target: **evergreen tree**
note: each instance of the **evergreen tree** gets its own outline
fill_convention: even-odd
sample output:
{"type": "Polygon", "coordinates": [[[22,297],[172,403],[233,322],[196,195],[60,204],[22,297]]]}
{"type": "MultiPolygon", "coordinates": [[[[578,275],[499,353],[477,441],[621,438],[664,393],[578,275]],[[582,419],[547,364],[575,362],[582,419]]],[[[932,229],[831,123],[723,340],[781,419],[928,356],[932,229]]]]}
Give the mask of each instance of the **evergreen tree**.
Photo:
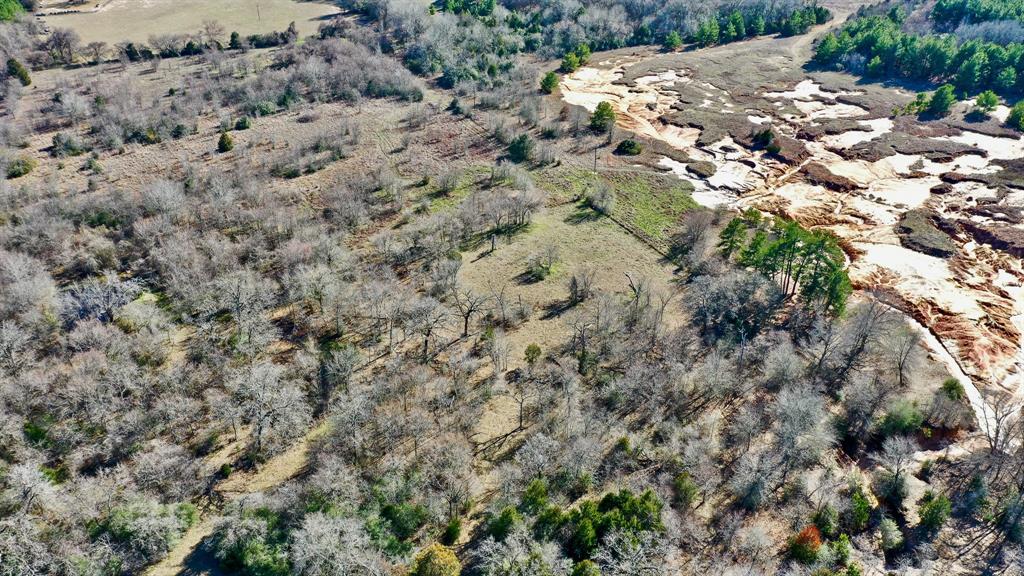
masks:
{"type": "Polygon", "coordinates": [[[548,72],[543,76],[541,83],[541,90],[546,94],[551,94],[558,88],[559,82],[559,76],[553,72],[548,72]]]}
{"type": "Polygon", "coordinates": [[[953,86],[949,84],[944,84],[937,89],[930,98],[928,105],[927,112],[935,117],[944,116],[948,114],[952,106],[957,100],[953,86]]]}
{"type": "Polygon", "coordinates": [[[28,70],[17,60],[11,57],[7,62],[7,72],[9,76],[17,78],[23,87],[31,85],[31,79],[28,70]]]}
{"type": "Polygon", "coordinates": [[[978,95],[975,102],[975,108],[986,115],[995,110],[999,103],[999,97],[991,90],[986,90],[978,95]]]}
{"type": "Polygon", "coordinates": [[[682,39],[677,31],[674,30],[669,32],[666,36],[663,44],[665,49],[670,51],[674,51],[678,49],[682,46],[682,39]]]}
{"type": "Polygon", "coordinates": [[[606,101],[601,101],[592,114],[590,120],[590,127],[594,130],[600,132],[607,132],[614,125],[616,117],[615,111],[610,103],[606,101]]]}

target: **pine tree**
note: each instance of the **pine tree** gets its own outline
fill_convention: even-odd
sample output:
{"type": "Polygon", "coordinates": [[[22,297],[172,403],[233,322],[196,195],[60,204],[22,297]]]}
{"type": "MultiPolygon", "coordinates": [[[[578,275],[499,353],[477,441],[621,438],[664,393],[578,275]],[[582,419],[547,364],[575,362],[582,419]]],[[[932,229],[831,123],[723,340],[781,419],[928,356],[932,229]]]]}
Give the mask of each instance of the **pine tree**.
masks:
{"type": "Polygon", "coordinates": [[[8,75],[18,78],[18,79],[22,86],[27,86],[31,85],[31,79],[28,70],[17,60],[11,57],[7,62],[7,69],[8,75]]]}

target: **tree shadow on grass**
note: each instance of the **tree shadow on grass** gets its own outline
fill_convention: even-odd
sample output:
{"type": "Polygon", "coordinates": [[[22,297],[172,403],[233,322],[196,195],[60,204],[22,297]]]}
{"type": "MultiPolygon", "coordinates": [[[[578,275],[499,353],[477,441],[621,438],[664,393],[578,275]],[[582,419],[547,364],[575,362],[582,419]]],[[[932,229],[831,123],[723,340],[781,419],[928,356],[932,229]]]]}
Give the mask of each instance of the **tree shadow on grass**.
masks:
{"type": "Polygon", "coordinates": [[[565,222],[571,224],[580,224],[597,221],[603,216],[602,214],[585,205],[579,205],[576,210],[565,218],[565,222]]]}

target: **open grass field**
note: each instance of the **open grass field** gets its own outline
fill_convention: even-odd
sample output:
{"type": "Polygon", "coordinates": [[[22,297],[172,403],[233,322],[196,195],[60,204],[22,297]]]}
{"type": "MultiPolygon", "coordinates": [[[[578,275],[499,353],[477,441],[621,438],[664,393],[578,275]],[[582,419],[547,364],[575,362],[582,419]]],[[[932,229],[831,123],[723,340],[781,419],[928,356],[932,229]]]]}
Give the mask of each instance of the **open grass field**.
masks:
{"type": "Polygon", "coordinates": [[[121,41],[145,42],[151,35],[191,33],[200,30],[205,21],[218,21],[227,32],[236,31],[243,35],[283,30],[294,20],[301,37],[315,32],[323,18],[338,12],[337,8],[328,3],[287,0],[101,0],[81,7],[67,7],[64,2],[44,5],[42,21],[51,28],[60,27],[72,28],[81,36],[83,42],[104,41],[111,44],[121,41]]]}

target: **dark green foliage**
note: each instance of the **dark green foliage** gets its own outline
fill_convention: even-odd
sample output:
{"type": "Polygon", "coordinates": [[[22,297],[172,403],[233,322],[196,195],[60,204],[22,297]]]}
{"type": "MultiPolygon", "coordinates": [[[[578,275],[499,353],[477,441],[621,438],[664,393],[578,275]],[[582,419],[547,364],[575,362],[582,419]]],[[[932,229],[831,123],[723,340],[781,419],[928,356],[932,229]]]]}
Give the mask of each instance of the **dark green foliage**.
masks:
{"type": "Polygon", "coordinates": [[[559,87],[559,76],[554,72],[548,72],[543,76],[540,86],[543,93],[547,94],[551,94],[559,87]]]}
{"type": "Polygon", "coordinates": [[[957,100],[953,86],[949,84],[944,84],[937,89],[932,95],[928,104],[927,111],[930,115],[938,117],[947,115],[953,105],[957,100]]]}
{"type": "Polygon", "coordinates": [[[747,230],[745,222],[740,218],[733,218],[719,234],[720,241],[718,245],[726,259],[730,257],[746,243],[747,230]]]}
{"type": "Polygon", "coordinates": [[[557,505],[549,505],[538,514],[533,527],[535,537],[539,540],[550,540],[554,539],[567,520],[567,516],[557,505]]]}
{"type": "Polygon", "coordinates": [[[509,145],[508,150],[509,158],[514,162],[520,163],[530,161],[532,157],[535,145],[533,139],[527,134],[522,134],[513,139],[509,145]]]}
{"type": "Polygon", "coordinates": [[[627,139],[620,142],[617,146],[614,152],[619,155],[638,155],[642,153],[642,145],[631,139],[627,139]]]}
{"type": "Polygon", "coordinates": [[[932,9],[931,17],[945,29],[952,29],[964,21],[973,23],[989,21],[1011,20],[1024,21],[1024,3],[1019,0],[938,0],[932,9]]]}
{"type": "Polygon", "coordinates": [[[9,58],[7,62],[7,72],[9,76],[17,78],[23,87],[31,85],[31,80],[29,72],[19,61],[14,58],[9,58]]]}
{"type": "Polygon", "coordinates": [[[574,53],[569,52],[564,56],[560,68],[563,73],[571,73],[575,71],[579,68],[580,64],[578,56],[574,53]]]}
{"type": "MultiPolygon", "coordinates": [[[[220,548],[219,554],[223,568],[231,572],[249,576],[287,576],[290,572],[286,552],[287,534],[280,517],[275,511],[265,508],[244,511],[243,518],[261,523],[265,528],[261,535],[244,541],[235,541],[232,547],[228,549],[220,548]]],[[[217,546],[223,546],[225,541],[221,540],[217,546]]]]}
{"type": "Polygon", "coordinates": [[[234,126],[235,130],[246,130],[252,127],[252,121],[251,117],[247,116],[242,116],[236,121],[234,126]]]}
{"type": "Polygon", "coordinates": [[[1019,131],[1024,131],[1024,100],[1017,102],[1012,108],[1007,118],[1006,125],[1019,131]]]}
{"type": "Polygon", "coordinates": [[[845,523],[851,533],[859,533],[863,531],[867,528],[872,509],[870,502],[859,485],[852,490],[850,498],[850,506],[847,512],[845,523]]]}
{"type": "Polygon", "coordinates": [[[233,140],[230,135],[226,132],[221,134],[219,139],[217,148],[219,153],[225,153],[230,151],[234,148],[234,144],[233,140]]]}
{"type": "Polygon", "coordinates": [[[677,31],[673,30],[666,35],[662,46],[667,50],[674,51],[681,47],[683,42],[681,37],[677,31]]]}
{"type": "Polygon", "coordinates": [[[503,541],[511,531],[515,525],[521,523],[523,519],[520,513],[513,506],[508,506],[502,510],[499,514],[492,516],[488,523],[487,528],[488,533],[494,538],[499,541],[503,541]]]}
{"type": "Polygon", "coordinates": [[[927,491],[922,499],[919,511],[920,519],[920,526],[927,534],[934,534],[945,524],[951,513],[951,502],[945,495],[941,494],[937,495],[930,491],[927,491]]]}
{"type": "Polygon", "coordinates": [[[609,493],[598,502],[590,500],[584,502],[576,509],[569,513],[567,521],[569,538],[566,544],[567,552],[573,558],[579,560],[588,558],[592,555],[601,539],[614,528],[629,533],[637,533],[643,531],[659,531],[663,529],[660,519],[662,504],[650,489],[637,496],[628,490],[622,490],[617,493],[609,493]]]}
{"type": "Polygon", "coordinates": [[[548,500],[547,485],[544,480],[538,478],[530,482],[524,492],[521,505],[524,512],[531,514],[536,514],[546,508],[548,500]]]}
{"type": "Polygon", "coordinates": [[[452,518],[445,527],[445,528],[439,540],[444,544],[450,546],[455,544],[458,540],[461,534],[462,523],[460,518],[452,518]]]}
{"type": "Polygon", "coordinates": [[[839,513],[833,506],[826,504],[815,513],[813,520],[815,525],[824,537],[831,538],[835,536],[839,529],[839,513]]]}
{"type": "MultiPolygon", "coordinates": [[[[872,16],[855,19],[835,34],[828,34],[818,44],[815,59],[818,63],[830,65],[845,62],[848,54],[859,54],[867,63],[865,74],[875,77],[896,77],[919,81],[952,82],[959,91],[973,95],[988,88],[1007,95],[1017,90],[1017,80],[1024,71],[1024,45],[1013,43],[1004,46],[989,41],[973,40],[959,43],[954,35],[929,35],[919,36],[902,31],[900,14],[891,12],[889,16],[872,16]]],[[[954,102],[952,91],[944,91],[929,113],[942,116],[954,102]]],[[[942,0],[954,2],[967,2],[967,0],[942,0]]]]}
{"type": "Polygon", "coordinates": [[[673,506],[683,510],[687,510],[691,508],[696,500],[699,492],[699,488],[688,472],[682,472],[675,477],[673,481],[673,506]]]}
{"type": "MultiPolygon", "coordinates": [[[[793,221],[777,219],[769,230],[758,229],[748,244],[740,253],[740,263],[753,268],[779,283],[786,298],[797,295],[807,305],[821,305],[832,314],[841,314],[845,308],[846,301],[852,290],[851,284],[844,268],[845,258],[836,238],[828,232],[817,230],[807,231],[793,221]]],[[[741,234],[738,226],[730,223],[732,227],[722,239],[731,254],[738,248],[741,234]]]]}
{"type": "Polygon", "coordinates": [[[241,37],[237,31],[232,31],[230,35],[229,44],[229,49],[236,50],[241,49],[242,47],[241,37]]]}
{"type": "Polygon", "coordinates": [[[13,19],[24,12],[24,8],[19,0],[0,0],[0,21],[9,21],[13,19]]]}
{"type": "Polygon", "coordinates": [[[789,544],[789,555],[795,560],[804,564],[813,564],[817,559],[822,543],[821,533],[816,526],[810,525],[801,530],[796,536],[790,539],[789,544]]]}
{"type": "Polygon", "coordinates": [[[9,163],[7,169],[7,179],[13,179],[18,178],[28,174],[35,168],[36,164],[34,159],[26,157],[22,157],[14,160],[9,163]]]}
{"type": "Polygon", "coordinates": [[[590,128],[599,132],[607,132],[615,124],[616,114],[611,104],[606,101],[601,101],[598,105],[590,118],[590,128]]]}
{"type": "Polygon", "coordinates": [[[942,388],[943,392],[949,400],[958,402],[963,400],[966,396],[966,392],[962,383],[957,378],[951,377],[943,381],[942,388]]]}
{"type": "Polygon", "coordinates": [[[489,16],[493,13],[496,6],[496,0],[444,0],[441,7],[444,11],[456,14],[468,14],[479,17],[484,17],[489,16]]]}
{"type": "Polygon", "coordinates": [[[601,576],[600,570],[597,564],[589,560],[582,560],[574,565],[571,576],[601,576]]]}
{"type": "Polygon", "coordinates": [[[921,427],[924,422],[924,415],[913,403],[904,400],[902,401],[897,401],[885,415],[880,426],[880,433],[886,437],[902,435],[911,435],[916,433],[921,427]]]}
{"type": "Polygon", "coordinates": [[[425,524],[429,516],[427,509],[419,504],[405,502],[387,504],[381,508],[381,516],[388,521],[392,533],[400,540],[408,540],[425,524]]]}

